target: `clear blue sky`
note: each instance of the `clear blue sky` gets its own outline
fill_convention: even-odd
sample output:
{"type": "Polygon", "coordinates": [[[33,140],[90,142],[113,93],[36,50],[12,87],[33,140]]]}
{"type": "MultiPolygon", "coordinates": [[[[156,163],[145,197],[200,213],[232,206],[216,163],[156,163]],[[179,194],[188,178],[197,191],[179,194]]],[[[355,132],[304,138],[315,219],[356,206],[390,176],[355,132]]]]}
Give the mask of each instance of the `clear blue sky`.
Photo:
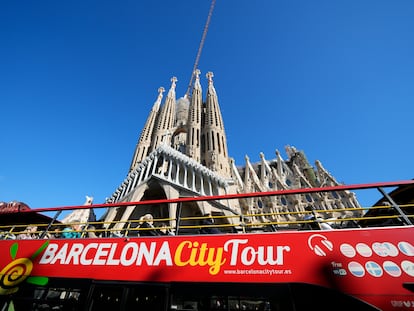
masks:
{"type": "MultiPolygon", "coordinates": [[[[238,165],[244,165],[244,156],[248,155],[253,163],[258,161],[260,151],[269,159],[273,159],[277,148],[286,160],[285,145],[292,145],[305,152],[311,164],[319,159],[326,169],[342,183],[351,184],[413,179],[414,175],[413,113],[414,95],[414,0],[354,0],[342,1],[320,0],[258,0],[217,0],[199,66],[202,73],[202,85],[205,91],[205,73],[212,70],[224,120],[230,153],[238,165]]],[[[0,1],[0,102],[1,106],[0,201],[23,201],[33,208],[83,204],[86,195],[95,197],[94,203],[101,203],[113,193],[126,176],[138,137],[157,95],[158,87],[163,86],[168,90],[172,75],[178,78],[177,97],[185,94],[210,5],[208,0],[159,1],[79,0],[67,1],[44,0],[40,1],[0,1]]],[[[363,198],[363,204],[373,204],[379,197],[379,193],[372,197],[363,198]]]]}

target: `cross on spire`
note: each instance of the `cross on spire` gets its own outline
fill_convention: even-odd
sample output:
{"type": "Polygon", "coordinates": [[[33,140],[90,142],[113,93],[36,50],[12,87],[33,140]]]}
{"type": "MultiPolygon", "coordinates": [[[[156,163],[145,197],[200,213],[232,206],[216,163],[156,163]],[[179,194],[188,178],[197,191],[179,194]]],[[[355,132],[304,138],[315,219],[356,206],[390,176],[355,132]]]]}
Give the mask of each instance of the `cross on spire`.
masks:
{"type": "Polygon", "coordinates": [[[165,91],[164,87],[159,87],[158,90],[158,94],[159,92],[158,98],[162,98],[163,96],[163,92],[165,92],[165,91]]]}
{"type": "Polygon", "coordinates": [[[177,80],[178,81],[176,77],[174,75],[171,79],[172,85],[171,83],[171,88],[174,88],[175,90],[176,84],[177,80]]]}
{"type": "Polygon", "coordinates": [[[206,76],[208,80],[209,84],[213,83],[213,80],[212,79],[214,76],[213,72],[207,72],[206,76]]]}
{"type": "Polygon", "coordinates": [[[194,73],[196,80],[199,80],[199,76],[201,73],[202,72],[198,69],[197,68],[194,72],[194,73]]]}

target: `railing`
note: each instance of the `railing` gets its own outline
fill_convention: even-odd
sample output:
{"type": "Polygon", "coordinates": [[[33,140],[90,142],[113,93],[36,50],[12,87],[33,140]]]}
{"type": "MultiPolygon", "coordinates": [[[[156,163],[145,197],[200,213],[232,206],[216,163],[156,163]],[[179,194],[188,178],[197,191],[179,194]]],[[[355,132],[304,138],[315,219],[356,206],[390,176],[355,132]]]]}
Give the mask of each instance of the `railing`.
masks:
{"type": "MultiPolygon", "coordinates": [[[[404,185],[414,185],[414,181],[405,181],[401,182],[369,184],[348,186],[341,186],[321,188],[311,188],[281,191],[265,192],[189,198],[181,198],[169,200],[157,200],[134,202],[126,202],[110,204],[101,204],[85,206],[71,206],[54,208],[34,209],[18,213],[35,213],[55,212],[55,215],[50,223],[16,224],[0,225],[0,239],[35,238],[57,238],[65,228],[73,224],[67,223],[63,224],[56,220],[62,211],[81,209],[91,209],[112,208],[135,205],[136,207],[148,205],[178,203],[179,207],[183,202],[202,201],[215,201],[253,197],[302,194],[312,192],[322,192],[378,188],[390,204],[378,206],[355,208],[344,208],[332,210],[307,210],[299,212],[291,211],[272,213],[266,213],[231,215],[218,215],[169,218],[154,218],[152,227],[145,228],[139,227],[143,220],[135,219],[124,221],[93,221],[76,224],[81,226],[79,232],[81,238],[96,237],[132,237],[145,235],[145,231],[156,230],[157,234],[161,234],[161,229],[166,230],[172,235],[197,234],[207,228],[216,228],[216,232],[229,233],[270,232],[293,230],[315,230],[351,228],[394,225],[395,226],[411,225],[414,218],[414,204],[397,205],[390,197],[383,192],[382,187],[394,187],[404,185]],[[213,219],[211,224],[202,224],[205,219],[213,219]],[[331,217],[333,212],[343,214],[339,217],[331,217]],[[275,221],[256,221],[264,217],[275,221]],[[118,223],[122,223],[124,229],[116,229],[118,223]],[[32,228],[31,232],[26,232],[28,227],[32,228]],[[161,224],[167,225],[161,228],[161,224]]],[[[15,220],[19,219],[17,212],[15,220]]]]}

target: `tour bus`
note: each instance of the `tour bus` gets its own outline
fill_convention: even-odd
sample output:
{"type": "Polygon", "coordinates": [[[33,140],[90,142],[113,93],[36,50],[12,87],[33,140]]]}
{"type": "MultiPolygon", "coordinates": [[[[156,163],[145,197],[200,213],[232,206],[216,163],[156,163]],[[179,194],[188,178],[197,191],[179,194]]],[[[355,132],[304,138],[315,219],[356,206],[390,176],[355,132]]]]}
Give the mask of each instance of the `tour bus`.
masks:
{"type": "MultiPolygon", "coordinates": [[[[229,223],[217,222],[203,226],[219,228],[220,232],[209,234],[200,234],[203,225],[185,227],[185,219],[176,219],[169,235],[147,235],[132,227],[122,232],[111,232],[111,226],[92,219],[82,225],[81,237],[56,236],[63,224],[54,216],[47,222],[29,224],[38,227],[29,239],[17,238],[28,224],[17,221],[24,214],[40,215],[78,209],[107,209],[134,205],[138,208],[160,204],[178,204],[194,201],[216,201],[252,197],[286,196],[315,192],[373,189],[414,185],[414,181],[291,190],[175,199],[22,210],[8,212],[8,224],[0,222],[2,231],[0,265],[0,310],[175,310],[261,310],[265,311],[296,310],[414,310],[414,249],[413,204],[398,204],[387,196],[387,204],[365,208],[360,217],[331,219],[310,217],[297,217],[290,221],[261,224],[249,222],[250,215],[239,215],[238,220],[229,223]],[[319,224],[330,224],[329,230],[319,224]],[[14,214],[15,224],[10,220],[14,214]]],[[[309,215],[323,214],[323,210],[310,210],[309,215]]]]}

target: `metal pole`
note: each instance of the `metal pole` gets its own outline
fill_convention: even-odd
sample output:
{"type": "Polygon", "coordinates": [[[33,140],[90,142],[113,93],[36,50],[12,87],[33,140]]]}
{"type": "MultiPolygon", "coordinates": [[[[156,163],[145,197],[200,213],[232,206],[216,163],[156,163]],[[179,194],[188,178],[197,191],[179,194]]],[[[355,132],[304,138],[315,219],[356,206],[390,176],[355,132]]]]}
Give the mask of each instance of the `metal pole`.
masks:
{"type": "Polygon", "coordinates": [[[60,210],[58,211],[57,212],[52,220],[48,225],[44,232],[42,232],[41,236],[40,234],[40,238],[44,238],[45,236],[48,232],[51,227],[60,214],[61,214],[62,210],[60,210]]]}
{"type": "Polygon", "coordinates": [[[380,187],[377,188],[390,203],[392,206],[404,220],[405,224],[409,225],[413,225],[413,224],[410,220],[405,214],[402,210],[386,192],[380,187]]]}
{"type": "Polygon", "coordinates": [[[177,215],[176,226],[176,230],[175,235],[178,235],[179,233],[179,228],[181,219],[182,203],[183,202],[179,202],[177,208],[177,215]]]}

